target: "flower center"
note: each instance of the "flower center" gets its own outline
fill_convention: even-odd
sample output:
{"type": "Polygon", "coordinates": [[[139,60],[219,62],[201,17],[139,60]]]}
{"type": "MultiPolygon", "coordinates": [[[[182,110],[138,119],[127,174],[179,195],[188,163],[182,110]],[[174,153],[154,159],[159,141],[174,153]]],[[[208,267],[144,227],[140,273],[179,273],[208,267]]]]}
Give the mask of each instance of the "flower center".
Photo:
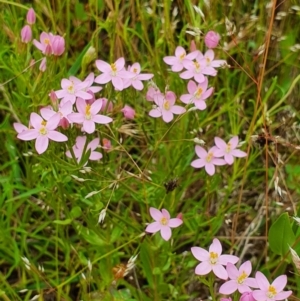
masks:
{"type": "Polygon", "coordinates": [[[114,76],[116,76],[117,70],[116,64],[114,63],[111,64],[112,74],[114,76]]]}
{"type": "Polygon", "coordinates": [[[206,60],[207,64],[210,64],[211,61],[210,58],[207,57],[206,60]]]}
{"type": "Polygon", "coordinates": [[[74,94],[75,92],[74,85],[73,81],[70,86],[67,87],[67,89],[70,94],[74,94]]]}
{"type": "Polygon", "coordinates": [[[168,224],[168,219],[166,217],[162,217],[164,218],[161,218],[160,223],[165,226],[166,225],[168,224]]]}
{"type": "Polygon", "coordinates": [[[202,94],[203,90],[199,87],[196,91],[195,94],[196,98],[200,98],[202,94]]]}
{"type": "Polygon", "coordinates": [[[194,62],[195,70],[198,74],[200,71],[200,65],[198,61],[196,61],[194,62]]]}
{"type": "Polygon", "coordinates": [[[44,44],[49,45],[50,44],[50,40],[47,38],[44,39],[44,44]]]}
{"type": "Polygon", "coordinates": [[[268,290],[267,294],[268,298],[272,298],[277,295],[277,292],[274,286],[270,285],[268,289],[268,290]]]}
{"type": "Polygon", "coordinates": [[[231,143],[228,143],[225,151],[227,152],[225,153],[230,153],[231,149],[231,143]]]}
{"type": "Polygon", "coordinates": [[[210,263],[212,264],[216,264],[218,260],[218,254],[214,252],[211,252],[209,253],[210,257],[210,263]]]}
{"type": "Polygon", "coordinates": [[[41,123],[42,127],[39,129],[39,133],[42,135],[46,135],[48,131],[47,130],[46,128],[47,122],[43,120],[41,123]]]}
{"type": "Polygon", "coordinates": [[[213,153],[211,152],[209,152],[206,158],[206,160],[208,163],[211,162],[211,161],[213,157],[213,153]]]}
{"type": "Polygon", "coordinates": [[[136,67],[135,69],[134,67],[133,72],[137,74],[138,71],[136,67]]]}
{"type": "Polygon", "coordinates": [[[179,57],[180,61],[181,61],[185,58],[186,54],[184,53],[182,53],[179,57]]]}
{"type": "Polygon", "coordinates": [[[90,113],[91,105],[89,104],[87,104],[85,110],[85,118],[86,120],[90,120],[91,118],[91,111],[90,113]]]}
{"type": "Polygon", "coordinates": [[[248,276],[244,270],[242,273],[237,279],[238,284],[243,284],[243,283],[248,276]]]}
{"type": "Polygon", "coordinates": [[[165,100],[164,104],[163,105],[164,109],[166,110],[170,110],[170,105],[169,101],[165,100]]]}

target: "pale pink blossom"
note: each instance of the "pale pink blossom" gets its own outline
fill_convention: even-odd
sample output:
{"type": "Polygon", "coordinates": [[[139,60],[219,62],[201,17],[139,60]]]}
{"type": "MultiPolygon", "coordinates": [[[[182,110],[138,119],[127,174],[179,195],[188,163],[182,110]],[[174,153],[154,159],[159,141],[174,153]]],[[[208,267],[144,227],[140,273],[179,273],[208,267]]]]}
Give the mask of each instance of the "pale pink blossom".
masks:
{"type": "Polygon", "coordinates": [[[283,290],[287,283],[287,277],[286,275],[282,275],[278,277],[270,284],[267,278],[262,273],[258,271],[255,276],[259,290],[254,290],[253,292],[253,296],[255,300],[260,301],[273,301],[284,300],[288,298],[292,293],[292,291],[283,291],[283,290]]]}
{"type": "Polygon", "coordinates": [[[205,44],[208,48],[213,49],[211,48],[216,48],[218,44],[220,39],[220,35],[217,32],[213,31],[208,31],[205,36],[204,39],[205,44]]]}
{"type": "Polygon", "coordinates": [[[60,104],[58,108],[58,112],[54,111],[52,107],[50,106],[46,107],[41,109],[40,112],[42,116],[45,120],[49,120],[52,116],[58,113],[60,114],[60,121],[58,125],[65,129],[68,128],[68,127],[71,122],[67,116],[73,112],[73,106],[71,102],[69,101],[64,104],[60,104]]]}
{"type": "Polygon", "coordinates": [[[150,116],[155,118],[162,117],[163,121],[167,123],[173,120],[174,117],[173,114],[179,114],[177,115],[183,114],[187,110],[181,106],[175,105],[176,97],[175,93],[171,91],[167,91],[165,95],[161,94],[155,94],[154,97],[154,101],[157,106],[150,111],[149,114],[150,116]]]}
{"type": "Polygon", "coordinates": [[[35,113],[31,113],[30,118],[30,124],[33,127],[18,134],[18,138],[25,141],[32,140],[36,139],[35,146],[37,153],[41,154],[47,150],[49,142],[49,139],[59,142],[63,142],[68,140],[67,136],[66,136],[59,132],[55,130],[59,124],[60,118],[60,114],[56,114],[51,117],[48,121],[43,120],[39,115],[35,113]]]}
{"type": "Polygon", "coordinates": [[[30,42],[32,38],[32,31],[30,26],[28,25],[26,25],[22,28],[21,33],[21,41],[26,44],[30,42]]]}
{"type": "Polygon", "coordinates": [[[124,89],[124,85],[123,80],[133,78],[134,76],[135,75],[130,72],[125,70],[125,59],[121,56],[115,63],[109,64],[107,62],[100,60],[96,60],[96,65],[98,69],[103,73],[101,74],[95,78],[95,82],[101,84],[105,84],[111,81],[116,90],[120,90],[120,91],[124,89]]]}
{"type": "Polygon", "coordinates": [[[206,77],[205,79],[202,83],[198,84],[191,80],[188,83],[187,87],[189,94],[185,94],[180,97],[181,101],[187,104],[194,104],[199,110],[203,110],[206,108],[206,104],[205,100],[209,97],[210,97],[213,91],[213,88],[211,88],[207,89],[208,85],[208,80],[206,77]]]}
{"type": "Polygon", "coordinates": [[[65,40],[62,36],[56,35],[55,35],[52,40],[51,42],[52,54],[56,56],[61,56],[65,50],[65,40]]]}
{"type": "Polygon", "coordinates": [[[187,70],[181,73],[180,72],[180,77],[184,79],[189,79],[194,78],[195,82],[201,83],[205,81],[205,75],[215,76],[218,72],[213,68],[207,68],[206,63],[203,59],[199,59],[198,56],[195,61],[192,61],[184,62],[184,66],[187,70]]]}
{"type": "Polygon", "coordinates": [[[64,38],[58,35],[54,35],[51,33],[42,32],[40,35],[40,41],[35,40],[34,38],[33,43],[44,55],[52,55],[59,56],[64,52],[65,48],[65,42],[64,38]]]}
{"type": "MultiPolygon", "coordinates": [[[[80,162],[82,158],[90,149],[90,155],[88,159],[96,161],[101,159],[103,155],[99,152],[95,151],[98,146],[100,141],[97,137],[87,144],[86,149],[85,148],[86,143],[87,136],[79,136],[76,138],[76,142],[75,144],[72,148],[74,155],[77,160],[77,162],[80,162]],[[83,153],[84,149],[86,150],[85,151],[85,153],[83,153]]],[[[69,149],[66,153],[66,157],[72,158],[72,155],[69,149]]],[[[85,163],[87,162],[82,162],[85,163]]]]}
{"type": "Polygon", "coordinates": [[[180,46],[178,46],[175,50],[175,56],[167,56],[163,58],[164,62],[169,65],[173,67],[171,68],[173,72],[181,72],[184,67],[184,63],[186,62],[190,62],[196,58],[198,54],[198,51],[196,50],[188,54],[186,54],[186,52],[184,48],[180,46]]]}
{"type": "Polygon", "coordinates": [[[141,68],[139,63],[134,63],[133,65],[128,68],[128,71],[132,73],[134,77],[130,78],[127,78],[123,80],[124,85],[123,89],[127,88],[130,86],[131,86],[137,90],[141,91],[144,87],[142,81],[151,79],[154,75],[152,74],[142,73],[141,75],[141,68]]]}
{"type": "Polygon", "coordinates": [[[198,145],[195,146],[195,151],[199,159],[197,159],[191,162],[191,166],[195,168],[200,168],[205,167],[206,172],[210,175],[212,176],[215,172],[215,165],[221,166],[222,165],[226,165],[226,164],[225,160],[221,159],[215,157],[214,153],[218,150],[215,146],[211,148],[210,148],[208,152],[202,147],[198,145]]]}
{"type": "Polygon", "coordinates": [[[238,146],[238,136],[235,136],[230,139],[228,143],[227,143],[222,139],[218,137],[214,138],[217,149],[214,153],[215,158],[216,157],[223,157],[227,164],[231,165],[234,161],[234,157],[239,157],[239,158],[247,156],[247,154],[237,148],[238,146]]]}
{"type": "Polygon", "coordinates": [[[191,250],[194,257],[201,262],[195,269],[195,273],[198,275],[205,275],[213,271],[214,274],[221,279],[227,280],[228,276],[227,272],[224,266],[226,266],[228,262],[234,264],[240,259],[236,256],[232,255],[222,255],[222,246],[219,240],[215,238],[209,248],[209,251],[199,247],[192,247],[191,250]]]}
{"type": "MultiPolygon", "coordinates": [[[[83,82],[86,84],[84,90],[85,91],[87,92],[90,91],[94,93],[96,93],[102,90],[102,87],[100,86],[93,86],[94,81],[95,77],[93,72],[91,72],[84,80],[83,82]]],[[[81,84],[81,81],[80,82],[81,84]]]]}
{"type": "MultiPolygon", "coordinates": [[[[217,70],[214,68],[218,68],[227,64],[225,60],[215,60],[214,57],[215,55],[213,50],[211,49],[210,49],[206,51],[204,55],[200,52],[199,53],[197,59],[203,66],[203,63],[205,67],[204,68],[205,71],[213,74],[213,73],[217,74],[217,70]]],[[[212,74],[207,74],[210,75],[212,74]]]]}
{"type": "Polygon", "coordinates": [[[133,120],[135,116],[135,110],[131,107],[127,105],[125,105],[123,109],[121,111],[124,115],[124,116],[126,119],[133,120]]]}
{"type": "Polygon", "coordinates": [[[150,213],[151,217],[156,221],[147,226],[145,230],[145,232],[150,233],[155,233],[159,231],[163,239],[167,241],[171,238],[172,233],[171,228],[175,228],[181,225],[183,222],[181,219],[177,218],[170,218],[170,214],[169,213],[166,209],[162,209],[161,211],[155,208],[151,207],[150,208],[150,213]]]}
{"type": "Polygon", "coordinates": [[[27,13],[26,17],[27,23],[31,25],[35,23],[36,21],[36,16],[35,12],[33,8],[30,8],[27,13]]]}
{"type": "Polygon", "coordinates": [[[95,130],[95,123],[104,124],[106,124],[112,122],[112,118],[102,115],[98,114],[101,108],[103,103],[101,99],[96,100],[92,105],[88,104],[82,99],[78,98],[76,102],[76,105],[78,113],[72,113],[68,115],[68,117],[72,122],[80,124],[83,124],[83,129],[86,133],[90,134],[94,132],[95,130]]]}
{"type": "Polygon", "coordinates": [[[87,82],[83,82],[77,78],[73,76],[70,76],[69,79],[62,79],[61,81],[61,85],[62,89],[60,90],[55,91],[56,95],[58,99],[62,99],[60,104],[64,104],[70,100],[73,105],[75,102],[77,97],[86,100],[92,99],[94,97],[89,93],[85,91],[85,90],[87,86],[87,82]]]}
{"type": "Polygon", "coordinates": [[[250,292],[253,290],[249,287],[256,288],[258,287],[255,279],[248,276],[250,275],[252,270],[252,266],[250,261],[245,261],[237,270],[237,267],[231,263],[227,263],[226,269],[230,280],[226,282],[220,287],[219,291],[221,294],[225,294],[229,295],[236,291],[237,290],[242,294],[246,292],[250,292]]]}

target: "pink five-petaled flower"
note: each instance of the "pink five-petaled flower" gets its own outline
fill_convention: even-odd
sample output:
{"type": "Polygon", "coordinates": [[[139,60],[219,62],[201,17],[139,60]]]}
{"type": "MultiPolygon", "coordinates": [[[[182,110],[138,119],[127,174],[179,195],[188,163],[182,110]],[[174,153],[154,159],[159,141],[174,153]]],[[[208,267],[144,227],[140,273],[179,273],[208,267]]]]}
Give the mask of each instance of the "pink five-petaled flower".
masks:
{"type": "Polygon", "coordinates": [[[176,97],[175,93],[171,91],[167,91],[166,95],[160,94],[155,94],[154,97],[154,101],[157,106],[149,112],[150,116],[155,118],[163,116],[162,117],[162,118],[166,123],[170,122],[174,118],[173,114],[182,114],[187,111],[186,110],[186,109],[180,106],[175,105],[176,97]]]}
{"type": "Polygon", "coordinates": [[[262,273],[258,271],[255,276],[257,283],[258,287],[261,289],[253,291],[253,296],[255,300],[260,301],[274,301],[287,299],[292,293],[292,291],[283,291],[283,290],[287,283],[287,277],[286,275],[282,275],[278,277],[270,284],[267,278],[262,273]]]}
{"type": "Polygon", "coordinates": [[[250,287],[254,288],[258,287],[255,279],[248,276],[250,275],[252,270],[252,266],[250,261],[246,261],[241,265],[239,269],[235,268],[237,267],[231,263],[227,263],[226,269],[230,280],[226,282],[220,287],[219,291],[221,294],[225,294],[229,295],[236,291],[237,290],[242,294],[246,292],[250,292],[252,291],[250,287]]]}
{"type": "Polygon", "coordinates": [[[47,121],[43,120],[39,115],[33,112],[30,116],[30,123],[33,128],[20,132],[17,137],[22,140],[26,141],[36,139],[35,146],[36,150],[38,154],[42,154],[48,148],[49,140],[53,140],[59,142],[63,142],[68,140],[67,136],[66,136],[59,132],[55,131],[60,121],[60,114],[58,113],[54,115],[47,121]]]}
{"type": "Polygon", "coordinates": [[[218,137],[214,138],[217,149],[214,153],[214,156],[219,157],[224,157],[225,162],[230,165],[233,164],[234,158],[235,157],[239,157],[239,158],[247,156],[247,154],[241,150],[237,149],[238,143],[238,136],[235,136],[231,138],[227,144],[226,143],[225,141],[218,137]]]}
{"type": "MultiPolygon", "coordinates": [[[[226,65],[226,61],[224,60],[214,60],[214,51],[211,49],[210,49],[206,51],[204,55],[200,52],[199,53],[197,59],[198,60],[203,64],[203,62],[205,66],[204,68],[205,72],[214,73],[217,74],[217,70],[214,68],[218,68],[224,65],[226,65]]],[[[208,73],[204,73],[206,74],[208,73]]],[[[208,75],[210,75],[209,73],[208,75]]]]}
{"type": "Polygon", "coordinates": [[[226,164],[225,160],[217,158],[216,159],[214,153],[215,155],[216,150],[219,150],[215,146],[211,148],[208,152],[205,149],[198,145],[195,146],[195,151],[199,158],[191,162],[191,166],[195,168],[201,168],[205,166],[205,169],[208,174],[212,176],[215,172],[215,165],[221,166],[222,165],[226,165],[226,164]]]}
{"type": "Polygon", "coordinates": [[[64,38],[58,35],[54,35],[51,33],[42,32],[40,36],[40,42],[34,39],[33,43],[43,54],[48,55],[52,55],[59,56],[64,52],[65,48],[65,42],[64,38]]]}
{"type": "Polygon", "coordinates": [[[172,66],[172,68],[171,68],[173,72],[178,72],[182,71],[183,67],[184,67],[183,63],[188,61],[189,62],[190,62],[195,59],[198,55],[199,51],[196,50],[188,54],[186,54],[186,52],[184,48],[180,46],[178,46],[175,50],[175,56],[167,56],[163,58],[164,62],[167,64],[172,66]]]}
{"type": "Polygon", "coordinates": [[[227,272],[224,266],[229,262],[234,264],[240,259],[236,256],[232,255],[221,255],[222,251],[222,246],[219,240],[215,238],[209,248],[209,251],[199,247],[192,247],[191,249],[193,256],[202,262],[196,266],[195,273],[198,275],[205,275],[213,271],[214,274],[221,279],[227,280],[228,276],[227,272]]]}
{"type": "Polygon", "coordinates": [[[110,123],[112,120],[112,118],[102,115],[98,114],[102,106],[103,102],[101,99],[96,100],[93,104],[87,104],[85,100],[78,98],[76,102],[76,105],[78,113],[72,113],[68,115],[68,117],[72,122],[76,123],[83,124],[83,130],[87,133],[92,134],[95,130],[95,123],[104,124],[110,123]]]}
{"type": "Polygon", "coordinates": [[[137,90],[142,90],[144,87],[142,81],[151,79],[154,75],[145,73],[146,74],[141,74],[141,68],[139,63],[135,63],[127,70],[133,74],[133,76],[132,78],[128,78],[123,80],[124,85],[123,89],[127,88],[127,87],[131,86],[137,90]]]}
{"type": "Polygon", "coordinates": [[[205,100],[209,97],[210,97],[213,91],[213,88],[211,88],[207,89],[208,85],[208,80],[206,77],[205,79],[202,83],[198,84],[191,80],[188,83],[187,87],[189,94],[185,94],[180,97],[180,100],[186,104],[190,104],[194,103],[196,107],[200,110],[205,110],[206,106],[205,100]]]}
{"type": "Polygon", "coordinates": [[[175,228],[179,226],[183,223],[182,219],[176,218],[170,218],[170,214],[169,213],[166,209],[162,209],[161,211],[155,208],[151,207],[150,208],[150,213],[151,217],[156,221],[147,226],[145,230],[146,232],[151,233],[155,233],[159,231],[160,231],[162,238],[167,241],[171,238],[171,228],[175,228]]]}
{"type": "Polygon", "coordinates": [[[96,65],[99,70],[103,73],[98,76],[95,78],[95,82],[101,84],[105,84],[111,81],[116,90],[120,90],[120,91],[124,89],[124,84],[123,79],[129,79],[135,77],[133,76],[135,75],[130,72],[125,70],[124,65],[125,67],[125,59],[121,56],[115,63],[109,64],[107,62],[100,60],[96,60],[96,65]]]}
{"type": "MultiPolygon", "coordinates": [[[[76,142],[74,146],[72,147],[75,157],[79,163],[83,155],[83,153],[85,146],[87,137],[85,136],[79,136],[76,138],[76,142]]],[[[88,159],[91,160],[99,160],[102,158],[102,154],[99,152],[95,151],[95,149],[99,146],[99,142],[100,142],[99,138],[96,138],[87,144],[86,149],[86,153],[89,149],[91,151],[90,155],[88,159]]],[[[72,156],[70,151],[69,149],[66,153],[66,155],[67,157],[72,158],[72,156]]]]}
{"type": "Polygon", "coordinates": [[[73,76],[69,76],[71,77],[68,79],[62,79],[61,81],[61,85],[62,89],[60,90],[55,91],[55,93],[58,99],[62,99],[61,101],[61,105],[62,105],[69,101],[73,104],[75,103],[77,97],[79,97],[85,100],[88,100],[94,98],[91,94],[86,92],[85,90],[89,84],[89,81],[85,81],[81,82],[80,80],[73,76]]]}

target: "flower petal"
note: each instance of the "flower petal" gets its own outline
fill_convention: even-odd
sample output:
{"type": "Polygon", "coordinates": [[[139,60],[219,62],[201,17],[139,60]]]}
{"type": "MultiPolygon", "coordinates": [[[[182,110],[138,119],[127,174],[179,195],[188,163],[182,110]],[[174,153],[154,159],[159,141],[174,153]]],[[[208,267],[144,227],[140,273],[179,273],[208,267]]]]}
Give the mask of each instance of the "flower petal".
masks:
{"type": "Polygon", "coordinates": [[[172,233],[170,227],[166,226],[162,226],[160,232],[163,239],[167,241],[171,238],[172,233]]]}
{"type": "Polygon", "coordinates": [[[196,266],[195,270],[195,274],[200,275],[205,275],[211,272],[212,268],[212,267],[209,262],[205,261],[203,262],[202,262],[196,266]]]}
{"type": "Polygon", "coordinates": [[[83,124],[83,128],[86,133],[90,134],[94,132],[95,130],[95,122],[91,120],[84,120],[83,124]]]}
{"type": "Polygon", "coordinates": [[[208,251],[200,247],[192,247],[191,250],[192,253],[195,258],[200,261],[205,261],[209,260],[210,256],[208,251]]]}
{"type": "Polygon", "coordinates": [[[65,135],[57,131],[53,131],[49,130],[47,135],[49,139],[59,142],[63,142],[68,140],[68,137],[65,135]]]}
{"type": "Polygon", "coordinates": [[[49,141],[48,137],[44,135],[41,135],[37,137],[35,144],[35,148],[38,153],[39,154],[40,154],[44,153],[47,149],[48,147],[49,141]]]}
{"type": "Polygon", "coordinates": [[[228,277],[227,271],[225,269],[221,264],[215,264],[212,268],[213,271],[216,276],[221,279],[226,280],[228,277]]]}
{"type": "Polygon", "coordinates": [[[159,231],[160,231],[161,227],[161,224],[158,222],[154,222],[150,224],[146,227],[145,232],[151,233],[155,233],[159,231]]]}
{"type": "Polygon", "coordinates": [[[259,271],[257,271],[255,275],[255,278],[259,287],[262,291],[267,291],[269,288],[270,284],[268,280],[264,274],[259,271]]]}
{"type": "Polygon", "coordinates": [[[238,288],[237,282],[233,280],[230,280],[221,285],[220,290],[219,288],[219,293],[224,294],[229,294],[227,295],[231,294],[237,290],[238,288]]]}
{"type": "Polygon", "coordinates": [[[191,162],[191,166],[195,168],[203,168],[201,167],[205,166],[206,162],[205,159],[197,159],[191,162]]]}
{"type": "Polygon", "coordinates": [[[287,277],[286,275],[282,275],[278,277],[272,282],[272,284],[271,285],[275,287],[277,292],[281,292],[283,290],[287,283],[287,277]]]}
{"type": "Polygon", "coordinates": [[[169,227],[174,228],[175,228],[181,225],[183,222],[181,219],[177,218],[173,218],[169,220],[168,225],[169,227]]]}

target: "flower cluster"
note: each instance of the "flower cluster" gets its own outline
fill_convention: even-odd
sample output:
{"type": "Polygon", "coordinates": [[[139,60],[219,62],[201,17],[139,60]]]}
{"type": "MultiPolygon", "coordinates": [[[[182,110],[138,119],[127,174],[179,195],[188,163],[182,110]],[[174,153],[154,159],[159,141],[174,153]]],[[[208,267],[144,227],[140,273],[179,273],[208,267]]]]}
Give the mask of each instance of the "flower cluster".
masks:
{"type": "Polygon", "coordinates": [[[191,162],[191,166],[195,168],[200,168],[205,167],[206,172],[210,175],[213,175],[215,172],[215,165],[219,166],[229,164],[229,165],[233,164],[234,157],[244,157],[248,155],[246,153],[238,149],[238,136],[235,136],[230,139],[228,143],[227,143],[222,139],[218,137],[215,137],[215,146],[212,147],[207,151],[202,147],[198,145],[195,146],[195,152],[199,158],[191,162]],[[222,156],[225,159],[221,159],[222,156]]]}
{"type": "Polygon", "coordinates": [[[240,301],[250,300],[263,301],[268,301],[283,300],[289,297],[292,293],[292,291],[283,291],[284,288],[287,282],[287,275],[282,275],[278,277],[270,284],[267,278],[261,272],[257,271],[255,275],[255,278],[249,277],[252,271],[252,266],[250,261],[246,261],[237,268],[234,264],[238,263],[239,257],[232,255],[222,255],[222,246],[219,240],[215,238],[209,248],[209,251],[199,247],[192,247],[191,251],[194,257],[201,262],[201,263],[196,266],[195,270],[195,274],[203,276],[206,275],[212,271],[220,279],[225,280],[230,279],[220,286],[219,292],[222,294],[229,295],[237,291],[241,294],[240,301]]]}
{"type": "Polygon", "coordinates": [[[26,19],[27,23],[21,30],[21,41],[26,44],[30,42],[32,39],[32,31],[31,26],[36,23],[36,19],[35,10],[34,12],[33,8],[30,8],[27,13],[26,19]]]}

